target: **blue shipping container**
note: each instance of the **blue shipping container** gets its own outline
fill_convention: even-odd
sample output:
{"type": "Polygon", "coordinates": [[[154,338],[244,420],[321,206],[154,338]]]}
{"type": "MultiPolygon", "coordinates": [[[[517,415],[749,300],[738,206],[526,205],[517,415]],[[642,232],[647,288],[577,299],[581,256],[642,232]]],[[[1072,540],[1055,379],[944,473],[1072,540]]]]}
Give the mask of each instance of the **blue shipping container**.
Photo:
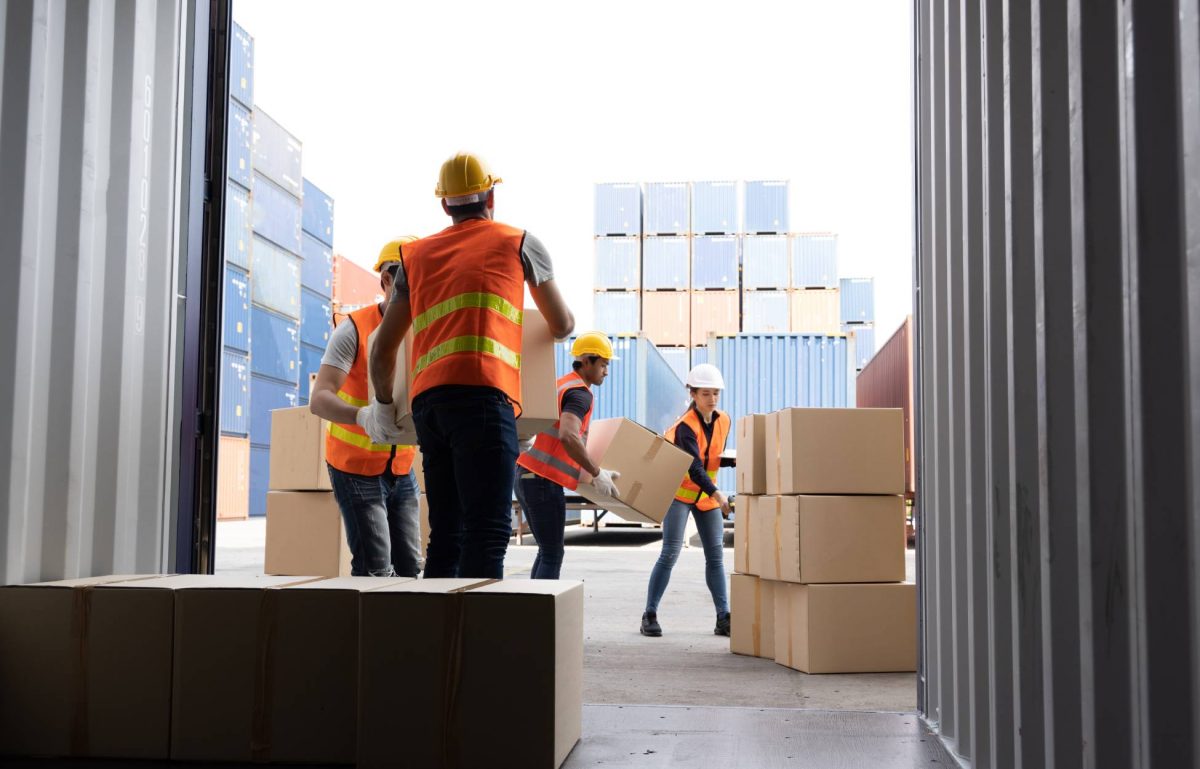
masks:
{"type": "Polygon", "coordinates": [[[232,99],[229,103],[229,117],[227,131],[227,172],[228,178],[237,182],[248,190],[251,186],[252,156],[252,121],[250,111],[232,99]]]}
{"type": "Polygon", "coordinates": [[[693,289],[737,289],[739,285],[738,256],[738,239],[733,236],[697,236],[692,239],[692,270],[691,285],[693,289]]]}
{"type": "Polygon", "coordinates": [[[246,437],[249,426],[250,406],[250,379],[249,360],[246,354],[230,350],[224,350],[222,361],[219,410],[219,431],[224,434],[246,437]]]}
{"type": "Polygon", "coordinates": [[[251,233],[252,212],[249,193],[230,180],[226,189],[226,211],[224,253],[226,262],[248,269],[250,265],[251,233]]]}
{"type": "Polygon", "coordinates": [[[596,292],[594,303],[594,326],[613,334],[634,333],[640,331],[640,294],[636,292],[596,292]]]}
{"type": "Polygon", "coordinates": [[[785,291],[745,291],[742,296],[742,331],[748,333],[786,333],[790,327],[789,293],[785,291]]]}
{"type": "Polygon", "coordinates": [[[266,499],[269,488],[269,446],[250,446],[249,491],[249,516],[254,517],[261,517],[266,515],[266,499]]]}
{"type": "MultiPolygon", "coordinates": [[[[609,368],[609,376],[601,386],[593,389],[595,396],[593,419],[626,417],[658,433],[664,432],[686,410],[687,394],[683,382],[653,344],[643,334],[633,335],[611,335],[615,353],[620,359],[609,368]]],[[[572,359],[569,352],[572,339],[556,346],[556,367],[558,375],[562,376],[570,370],[572,359]]]]}
{"type": "Polygon", "coordinates": [[[713,182],[693,182],[691,190],[691,231],[695,234],[735,234],[738,229],[737,182],[713,182]]]}
{"type": "Polygon", "coordinates": [[[666,183],[647,183],[644,201],[643,231],[648,235],[688,234],[689,230],[689,184],[685,182],[674,182],[666,183]]]}
{"type": "Polygon", "coordinates": [[[250,297],[249,277],[246,271],[232,265],[226,265],[223,304],[223,346],[245,353],[249,351],[250,297]]]}
{"type": "Polygon", "coordinates": [[[747,181],[745,185],[745,221],[744,232],[748,234],[777,233],[784,233],[788,232],[789,186],[788,181],[747,181]]]}
{"type": "Polygon", "coordinates": [[[331,248],[307,233],[302,233],[301,246],[301,255],[303,260],[301,266],[301,286],[326,297],[332,297],[332,279],[333,257],[331,248]]]}
{"type": "MultiPolygon", "coordinates": [[[[332,328],[332,321],[331,300],[306,289],[302,289],[301,300],[300,341],[324,349],[328,341],[332,328]]],[[[301,385],[305,384],[302,378],[301,385]]]]}
{"type": "Polygon", "coordinates": [[[302,343],[300,347],[300,370],[298,399],[301,405],[306,405],[309,401],[308,395],[310,391],[310,377],[318,372],[325,349],[302,343]]]}
{"type": "Polygon", "coordinates": [[[799,234],[792,237],[793,288],[838,288],[837,251],[837,236],[833,234],[799,234]]]}
{"type": "Polygon", "coordinates": [[[642,240],[642,281],[644,290],[687,290],[690,280],[690,238],[683,236],[669,237],[648,237],[642,240]]]}
{"type": "Polygon", "coordinates": [[[254,134],[253,153],[253,166],[256,173],[261,173],[299,200],[303,193],[301,169],[302,161],[302,143],[256,105],[253,111],[254,134]]]}
{"type": "Polygon", "coordinates": [[[778,235],[747,235],[742,238],[742,284],[744,289],[783,289],[789,286],[788,241],[786,236],[778,235]]]}
{"type": "Polygon", "coordinates": [[[641,284],[640,255],[641,238],[633,237],[604,237],[595,239],[595,289],[622,289],[637,290],[641,284]]]}
{"type": "Polygon", "coordinates": [[[334,211],[334,200],[306,178],[303,181],[303,200],[302,229],[330,247],[332,242],[334,211]]]}
{"type": "Polygon", "coordinates": [[[594,209],[595,223],[594,235],[599,236],[637,236],[641,235],[642,195],[640,183],[608,183],[595,185],[595,205],[594,209]]]}
{"type": "Polygon", "coordinates": [[[235,21],[232,25],[232,34],[230,71],[230,95],[249,109],[253,104],[254,39],[241,27],[235,21]]]}
{"type": "Polygon", "coordinates": [[[253,374],[271,377],[294,386],[298,383],[299,325],[296,321],[283,317],[257,306],[251,308],[251,366],[253,374]]]}
{"type": "Polygon", "coordinates": [[[874,323],[874,302],[873,279],[869,278],[849,278],[840,280],[840,291],[841,323],[874,323]]]}
{"type": "Polygon", "coordinates": [[[298,405],[298,387],[294,384],[283,383],[252,373],[250,378],[251,404],[249,435],[252,445],[269,446],[271,441],[271,410],[294,407],[298,405]]]}
{"type": "Polygon", "coordinates": [[[293,197],[260,174],[255,172],[253,182],[253,201],[252,214],[253,230],[255,234],[268,240],[294,254],[299,254],[301,246],[301,205],[299,199],[293,197]]]}
{"type": "Polygon", "coordinates": [[[876,353],[875,336],[875,330],[873,325],[848,325],[843,327],[848,335],[852,335],[854,346],[854,354],[856,371],[863,369],[876,353]]]}
{"type": "Polygon", "coordinates": [[[657,348],[659,352],[678,377],[681,382],[685,381],[691,366],[691,348],[685,347],[660,347],[657,348]]]}
{"type": "Polygon", "coordinates": [[[251,296],[253,302],[298,320],[300,315],[300,259],[268,242],[256,236],[254,241],[251,277],[251,296]]]}

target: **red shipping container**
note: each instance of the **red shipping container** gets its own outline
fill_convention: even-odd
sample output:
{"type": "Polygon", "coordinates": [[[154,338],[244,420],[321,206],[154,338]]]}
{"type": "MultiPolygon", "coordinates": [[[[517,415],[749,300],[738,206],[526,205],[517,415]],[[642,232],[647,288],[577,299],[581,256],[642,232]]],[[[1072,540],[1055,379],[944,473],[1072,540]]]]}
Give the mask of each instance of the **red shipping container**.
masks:
{"type": "Polygon", "coordinates": [[[353,262],[342,255],[335,255],[333,267],[333,300],[335,304],[344,307],[355,308],[378,302],[383,298],[378,274],[353,262]]]}
{"type": "Polygon", "coordinates": [[[856,382],[856,405],[861,408],[900,408],[903,412],[903,426],[905,461],[905,494],[911,499],[915,490],[915,476],[913,455],[914,441],[914,428],[912,320],[910,315],[891,337],[879,349],[858,376],[856,382]]]}

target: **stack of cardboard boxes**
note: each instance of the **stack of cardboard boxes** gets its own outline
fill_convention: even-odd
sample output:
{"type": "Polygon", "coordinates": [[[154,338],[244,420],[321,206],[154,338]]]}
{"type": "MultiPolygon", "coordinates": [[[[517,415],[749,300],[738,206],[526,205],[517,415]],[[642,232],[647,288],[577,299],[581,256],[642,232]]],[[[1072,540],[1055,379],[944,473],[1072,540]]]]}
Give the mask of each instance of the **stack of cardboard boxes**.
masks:
{"type": "Polygon", "coordinates": [[[731,590],[732,652],[769,658],[805,673],[913,671],[916,666],[916,585],[905,582],[904,500],[902,414],[896,409],[787,409],[767,415],[750,415],[738,420],[737,513],[735,520],[735,570],[731,590]]]}

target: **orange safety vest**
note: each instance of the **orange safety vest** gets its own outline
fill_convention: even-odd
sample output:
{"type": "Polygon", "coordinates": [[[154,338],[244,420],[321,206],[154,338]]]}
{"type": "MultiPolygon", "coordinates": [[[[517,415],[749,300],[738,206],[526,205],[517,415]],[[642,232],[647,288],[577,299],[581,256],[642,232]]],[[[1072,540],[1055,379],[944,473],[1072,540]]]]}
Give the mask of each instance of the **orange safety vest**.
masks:
{"type": "MultiPolygon", "coordinates": [[[[700,417],[694,408],[690,409],[666,431],[665,438],[673,444],[677,426],[682,423],[688,425],[696,436],[700,451],[701,460],[708,475],[715,484],[720,464],[720,458],[725,448],[730,426],[730,419],[727,414],[719,412],[715,413],[711,443],[702,427],[700,417]]],[[[685,474],[684,479],[675,496],[676,500],[696,505],[697,509],[704,511],[715,509],[720,506],[710,497],[701,491],[700,487],[691,480],[690,475],[685,474]]]]}
{"type": "MultiPolygon", "coordinates": [[[[329,422],[326,440],[326,462],[342,472],[368,476],[382,475],[391,463],[392,472],[397,476],[409,474],[416,452],[416,446],[374,444],[358,424],[340,424],[329,422]]],[[[381,323],[383,315],[377,303],[352,312],[347,318],[357,329],[358,351],[351,369],[337,396],[352,406],[363,407],[368,405],[368,338],[381,323]]]]}
{"type": "Polygon", "coordinates": [[[430,389],[445,385],[490,386],[504,393],[519,413],[524,287],[524,273],[520,253],[525,231],[485,219],[470,219],[402,247],[401,257],[409,286],[413,333],[410,358],[412,375],[411,400],[430,389]]]}
{"type": "MultiPolygon", "coordinates": [[[[581,468],[567,453],[558,435],[560,424],[557,420],[551,431],[544,431],[536,434],[533,446],[519,457],[517,461],[518,465],[569,490],[576,490],[580,478],[581,468]]],[[[568,391],[579,388],[590,389],[577,372],[572,371],[557,380],[557,397],[559,401],[559,411],[561,420],[562,399],[568,391]]],[[[581,433],[585,442],[592,413],[593,401],[582,421],[581,433]]]]}

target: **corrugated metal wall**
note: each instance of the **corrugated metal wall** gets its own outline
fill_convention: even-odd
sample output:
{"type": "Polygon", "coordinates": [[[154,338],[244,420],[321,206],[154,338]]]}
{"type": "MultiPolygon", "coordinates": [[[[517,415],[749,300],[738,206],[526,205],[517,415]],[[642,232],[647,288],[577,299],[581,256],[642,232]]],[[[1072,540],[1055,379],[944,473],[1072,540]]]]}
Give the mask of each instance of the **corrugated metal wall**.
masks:
{"type": "Polygon", "coordinates": [[[916,326],[919,573],[922,613],[919,707],[948,744],[975,767],[1193,767],[1198,765],[1200,602],[1200,52],[1197,0],[1103,0],[1044,2],[920,0],[914,3],[917,185],[916,326]]]}
{"type": "Polygon", "coordinates": [[[112,572],[151,571],[166,567],[174,545],[169,516],[177,497],[179,314],[182,308],[181,227],[181,158],[188,124],[180,102],[187,23],[180,2],[94,2],[7,2],[0,5],[0,176],[6,189],[0,215],[6,277],[0,283],[0,302],[6,321],[0,328],[0,485],[0,580],[14,582],[112,572]]]}

